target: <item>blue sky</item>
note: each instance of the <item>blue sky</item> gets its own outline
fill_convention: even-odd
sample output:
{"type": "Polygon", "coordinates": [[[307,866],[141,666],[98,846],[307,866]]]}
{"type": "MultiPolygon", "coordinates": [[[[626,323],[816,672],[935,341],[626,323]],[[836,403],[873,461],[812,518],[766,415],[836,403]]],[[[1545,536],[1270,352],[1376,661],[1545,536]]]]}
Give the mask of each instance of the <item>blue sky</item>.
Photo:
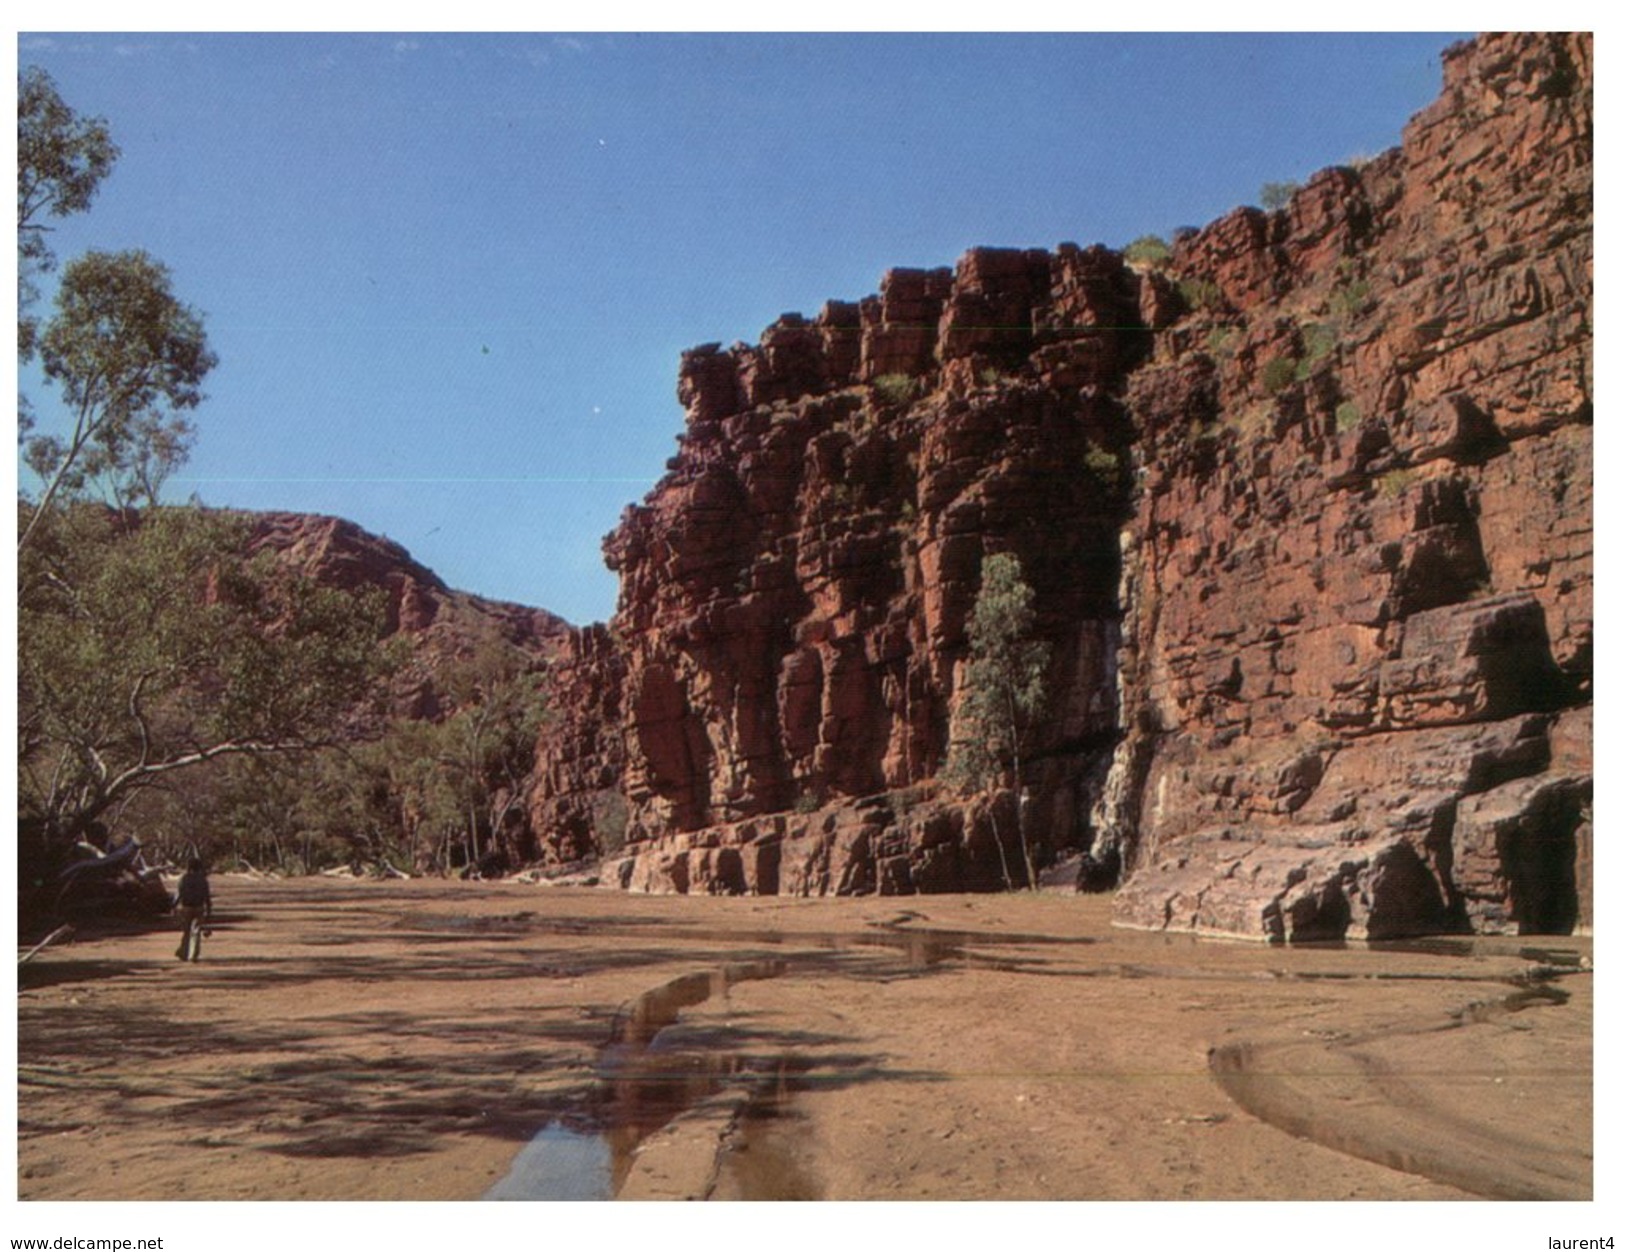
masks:
{"type": "MultiPolygon", "coordinates": [[[[600,561],[600,539],[661,474],[683,420],[674,393],[678,353],[699,342],[753,340],[775,316],[873,292],[887,267],[951,265],[969,246],[1121,245],[1140,234],[1205,223],[1275,182],[1397,144],[1404,121],[1437,94],[1444,35],[258,35],[20,35],[18,63],[46,68],[73,109],[107,118],[123,156],[88,214],[60,223],[53,245],[64,260],[88,248],[145,248],[170,266],[178,294],[202,312],[220,361],[197,415],[198,447],[169,494],[217,505],[337,513],[398,541],[457,588],[545,607],[579,623],[609,616],[616,582],[600,561]]],[[[44,426],[57,412],[51,395],[23,377],[44,426]]]]}

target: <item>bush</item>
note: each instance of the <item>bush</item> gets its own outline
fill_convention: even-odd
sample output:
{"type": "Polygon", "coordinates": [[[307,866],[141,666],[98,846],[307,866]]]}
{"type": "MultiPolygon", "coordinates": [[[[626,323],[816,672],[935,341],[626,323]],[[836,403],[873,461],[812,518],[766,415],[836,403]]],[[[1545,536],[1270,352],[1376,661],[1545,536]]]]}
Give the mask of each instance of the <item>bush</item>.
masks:
{"type": "Polygon", "coordinates": [[[1304,327],[1301,334],[1305,355],[1305,364],[1314,365],[1331,353],[1337,345],[1338,336],[1334,327],[1321,323],[1315,323],[1304,327]]]}
{"type": "Polygon", "coordinates": [[[873,384],[875,392],[883,401],[893,404],[905,404],[916,395],[916,380],[904,373],[887,373],[874,379],[873,384]]]}
{"type": "Polygon", "coordinates": [[[1378,481],[1379,492],[1386,498],[1396,498],[1404,494],[1419,476],[1414,468],[1397,468],[1384,474],[1378,481]]]}
{"type": "Polygon", "coordinates": [[[1212,358],[1227,360],[1234,356],[1235,348],[1234,342],[1238,331],[1234,326],[1214,326],[1209,332],[1206,338],[1206,351],[1212,358]]]}
{"type": "Polygon", "coordinates": [[[1351,401],[1344,401],[1338,405],[1335,414],[1337,432],[1346,433],[1356,428],[1363,419],[1363,415],[1358,405],[1351,401]]]}
{"type": "Polygon", "coordinates": [[[1299,184],[1292,181],[1270,182],[1263,184],[1260,190],[1260,203],[1265,210],[1275,211],[1285,208],[1299,189],[1299,184]]]}
{"type": "Polygon", "coordinates": [[[629,817],[627,802],[619,791],[607,790],[598,793],[593,799],[591,807],[593,831],[600,855],[607,858],[617,855],[625,848],[629,817]]]}
{"type": "Polygon", "coordinates": [[[1364,311],[1370,302],[1370,284],[1363,279],[1353,279],[1334,289],[1329,298],[1328,304],[1332,317],[1341,319],[1353,317],[1364,311]]]}
{"type": "Polygon", "coordinates": [[[1262,375],[1262,382],[1267,394],[1276,395],[1294,382],[1297,375],[1298,361],[1289,354],[1272,359],[1264,368],[1262,375]]]}
{"type": "Polygon", "coordinates": [[[1135,239],[1123,249],[1123,258],[1129,265],[1148,268],[1160,268],[1166,265],[1171,258],[1172,250],[1168,242],[1160,237],[1148,234],[1135,239]]]}
{"type": "Polygon", "coordinates": [[[1103,485],[1114,489],[1121,485],[1123,468],[1122,457],[1117,453],[1092,442],[1087,445],[1084,458],[1085,467],[1090,475],[1103,485]]]}
{"type": "Polygon", "coordinates": [[[1210,279],[1188,278],[1179,280],[1178,289],[1188,308],[1195,310],[1217,309],[1222,303],[1222,293],[1217,283],[1210,279]]]}

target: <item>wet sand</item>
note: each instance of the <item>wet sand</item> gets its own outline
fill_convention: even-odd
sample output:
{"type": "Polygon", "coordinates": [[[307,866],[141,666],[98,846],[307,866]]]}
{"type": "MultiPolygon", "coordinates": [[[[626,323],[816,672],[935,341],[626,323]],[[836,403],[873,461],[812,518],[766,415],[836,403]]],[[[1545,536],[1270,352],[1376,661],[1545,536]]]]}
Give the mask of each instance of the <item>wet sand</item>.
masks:
{"type": "Polygon", "coordinates": [[[1107,899],[1032,895],[834,900],[673,898],[507,884],[252,880],[216,878],[218,919],[199,965],[177,963],[172,933],[109,935],[47,951],[19,971],[18,1197],[26,1199],[471,1199],[568,1185],[626,1199],[1376,1199],[1589,1198],[1592,1190],[1592,987],[1589,938],[1481,938],[1392,948],[1281,948],[1114,930],[1107,899]],[[509,1170],[541,1131],[553,1137],[528,1155],[540,1171],[509,1170]]]}

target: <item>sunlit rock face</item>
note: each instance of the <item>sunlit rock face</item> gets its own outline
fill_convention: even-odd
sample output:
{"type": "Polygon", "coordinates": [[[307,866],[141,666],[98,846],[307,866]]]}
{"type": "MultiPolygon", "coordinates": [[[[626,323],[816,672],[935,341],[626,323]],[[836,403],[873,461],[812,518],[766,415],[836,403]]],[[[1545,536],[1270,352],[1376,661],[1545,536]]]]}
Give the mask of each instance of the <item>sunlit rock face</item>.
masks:
{"type": "Polygon", "coordinates": [[[609,875],[638,890],[831,893],[998,889],[1015,861],[1016,798],[965,800],[940,784],[964,680],[966,628],[985,555],[1015,553],[1036,591],[1053,703],[1030,743],[1021,816],[1044,866],[1085,850],[1126,873],[1117,908],[1123,923],[1279,938],[1382,937],[1451,929],[1559,930],[1590,926],[1591,630],[1591,43],[1587,36],[1490,36],[1447,52],[1443,95],[1406,127],[1403,145],[1356,169],[1323,170],[1277,212],[1242,209],[1176,241],[1166,266],[1146,270],[1105,249],[973,250],[951,270],[891,272],[874,297],[776,321],[756,345],[706,346],[684,355],[678,388],[688,419],[666,476],[605,542],[622,591],[615,619],[573,638],[556,670],[556,717],[539,746],[532,821],[556,859],[625,843],[609,875]]]}
{"type": "Polygon", "coordinates": [[[1058,252],[976,250],[952,272],[892,272],[878,297],[776,322],[756,347],[703,347],[685,355],[678,389],[689,416],[667,476],[606,541],[606,556],[623,581],[619,611],[607,629],[580,635],[576,658],[557,674],[565,725],[540,745],[538,822],[557,832],[562,860],[587,846],[594,812],[615,811],[635,860],[620,868],[630,885],[652,890],[843,892],[1002,888],[1006,879],[993,828],[1003,815],[1008,868],[1021,869],[1011,814],[938,794],[967,646],[966,628],[985,554],[1014,552],[1037,592],[1055,699],[1033,742],[1027,820],[1048,859],[1088,841],[1087,809],[1115,742],[1120,528],[1129,515],[1132,431],[1122,397],[1124,373],[1151,349],[1138,323],[1138,279],[1114,252],[1064,248],[1058,252]]]}

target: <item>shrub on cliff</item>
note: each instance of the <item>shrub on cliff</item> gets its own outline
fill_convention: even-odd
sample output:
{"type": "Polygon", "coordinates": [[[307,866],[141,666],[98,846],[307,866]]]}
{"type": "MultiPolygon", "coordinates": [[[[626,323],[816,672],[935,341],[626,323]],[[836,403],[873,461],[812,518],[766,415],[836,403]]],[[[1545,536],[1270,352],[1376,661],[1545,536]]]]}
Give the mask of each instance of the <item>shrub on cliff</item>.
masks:
{"type": "Polygon", "coordinates": [[[875,378],[873,384],[875,392],[882,401],[896,405],[905,404],[915,397],[918,389],[915,379],[904,373],[887,373],[875,378]]]}
{"type": "Polygon", "coordinates": [[[1167,241],[1156,235],[1147,234],[1135,239],[1124,247],[1122,255],[1125,262],[1131,266],[1146,268],[1161,268],[1168,263],[1172,255],[1172,249],[1167,241]]]}
{"type": "Polygon", "coordinates": [[[1260,188],[1260,203],[1265,210],[1274,211],[1285,208],[1299,189],[1299,183],[1291,181],[1267,182],[1260,188]]]}
{"type": "Polygon", "coordinates": [[[1297,379],[1299,361],[1291,356],[1278,356],[1268,362],[1262,372],[1261,381],[1266,392],[1271,395],[1275,395],[1289,387],[1297,379]]]}

